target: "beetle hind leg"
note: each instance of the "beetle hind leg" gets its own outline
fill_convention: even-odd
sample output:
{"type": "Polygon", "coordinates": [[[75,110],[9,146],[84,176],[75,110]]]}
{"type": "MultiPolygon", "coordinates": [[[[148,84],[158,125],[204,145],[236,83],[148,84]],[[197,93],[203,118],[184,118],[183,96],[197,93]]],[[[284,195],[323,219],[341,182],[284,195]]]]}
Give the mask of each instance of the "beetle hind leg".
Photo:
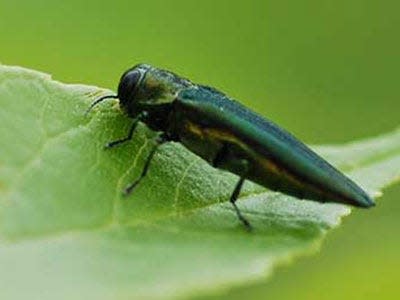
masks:
{"type": "Polygon", "coordinates": [[[232,164],[232,161],[235,161],[235,168],[240,175],[241,173],[240,178],[235,187],[230,197],[230,202],[234,208],[234,209],[239,220],[240,220],[247,230],[251,230],[251,225],[249,221],[245,218],[237,206],[236,202],[239,196],[249,168],[249,164],[248,160],[244,159],[236,158],[230,150],[229,144],[223,144],[221,148],[213,159],[212,164],[213,167],[218,168],[232,164]]]}
{"type": "Polygon", "coordinates": [[[244,217],[236,204],[236,200],[237,200],[240,194],[241,189],[245,180],[244,176],[243,178],[242,176],[237,183],[233,192],[230,198],[230,201],[233,206],[235,211],[238,218],[242,223],[245,227],[246,229],[250,231],[252,228],[250,222],[244,217]]]}

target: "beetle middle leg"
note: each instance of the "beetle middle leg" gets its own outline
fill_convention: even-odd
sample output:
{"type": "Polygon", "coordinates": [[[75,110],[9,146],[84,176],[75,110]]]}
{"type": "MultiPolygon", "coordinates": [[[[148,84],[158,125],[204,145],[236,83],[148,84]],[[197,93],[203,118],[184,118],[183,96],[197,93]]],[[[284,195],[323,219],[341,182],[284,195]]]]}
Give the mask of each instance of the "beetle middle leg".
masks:
{"type": "MultiPolygon", "coordinates": [[[[248,220],[244,217],[236,204],[236,202],[239,196],[249,168],[249,162],[245,159],[236,159],[237,166],[235,167],[240,169],[242,174],[233,191],[230,197],[230,202],[233,206],[235,211],[238,218],[243,224],[247,230],[251,230],[251,225],[248,220]]],[[[231,163],[232,155],[230,154],[228,145],[224,144],[218,152],[212,162],[212,165],[217,168],[222,165],[231,163]]]]}
{"type": "Polygon", "coordinates": [[[151,161],[154,156],[155,153],[159,146],[160,146],[164,143],[169,141],[168,140],[165,136],[166,135],[159,135],[155,140],[155,144],[151,150],[150,153],[147,158],[144,166],[141,173],[137,179],[126,187],[124,191],[124,195],[129,195],[132,191],[146,175],[148,171],[151,161]]]}

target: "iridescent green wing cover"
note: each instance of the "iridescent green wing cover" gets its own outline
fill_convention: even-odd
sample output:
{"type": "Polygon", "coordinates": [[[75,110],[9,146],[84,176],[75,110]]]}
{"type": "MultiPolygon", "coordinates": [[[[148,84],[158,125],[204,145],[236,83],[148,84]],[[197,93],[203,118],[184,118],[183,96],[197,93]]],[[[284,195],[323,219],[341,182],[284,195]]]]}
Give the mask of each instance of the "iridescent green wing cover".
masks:
{"type": "Polygon", "coordinates": [[[320,193],[312,200],[340,202],[362,207],[369,207],[374,205],[373,200],[356,184],[292,135],[275,124],[250,110],[236,101],[232,100],[222,93],[212,88],[203,86],[197,86],[182,90],[178,95],[177,101],[197,112],[207,120],[201,120],[212,126],[226,130],[245,143],[250,148],[267,157],[273,157],[274,161],[282,168],[295,175],[298,180],[314,187],[332,197],[325,199],[321,198],[320,193]]]}

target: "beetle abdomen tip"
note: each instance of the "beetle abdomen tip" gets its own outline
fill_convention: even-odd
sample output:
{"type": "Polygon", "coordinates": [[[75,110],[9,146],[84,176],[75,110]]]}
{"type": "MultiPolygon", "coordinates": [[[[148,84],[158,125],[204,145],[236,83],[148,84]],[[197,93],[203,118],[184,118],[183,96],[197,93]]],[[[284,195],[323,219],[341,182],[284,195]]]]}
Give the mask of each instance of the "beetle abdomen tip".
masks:
{"type": "Polygon", "coordinates": [[[366,194],[362,196],[360,200],[359,200],[356,202],[360,205],[357,205],[364,208],[368,208],[376,206],[376,205],[375,201],[368,195],[366,194]]]}

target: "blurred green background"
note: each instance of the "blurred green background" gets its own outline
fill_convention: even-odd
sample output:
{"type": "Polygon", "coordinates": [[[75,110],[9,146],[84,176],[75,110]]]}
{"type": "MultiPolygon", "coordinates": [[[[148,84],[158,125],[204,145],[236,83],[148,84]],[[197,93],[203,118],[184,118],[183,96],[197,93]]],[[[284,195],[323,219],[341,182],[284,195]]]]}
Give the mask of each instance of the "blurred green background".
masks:
{"type": "MultiPolygon", "coordinates": [[[[308,143],[340,143],[379,134],[391,130],[400,124],[400,97],[398,78],[400,67],[400,26],[399,5],[394,1],[341,0],[273,1],[189,1],[91,1],[26,0],[22,1],[0,1],[0,63],[18,65],[43,71],[62,81],[89,84],[115,89],[121,73],[133,64],[145,62],[172,70],[197,82],[208,84],[221,89],[289,130],[308,143]]],[[[400,287],[397,282],[400,277],[400,226],[400,187],[395,187],[386,191],[377,208],[369,211],[356,211],[341,228],[330,234],[319,255],[300,260],[289,268],[280,268],[270,282],[266,280],[241,287],[229,289],[225,293],[204,298],[240,299],[244,298],[293,299],[399,299],[400,287]]]]}

